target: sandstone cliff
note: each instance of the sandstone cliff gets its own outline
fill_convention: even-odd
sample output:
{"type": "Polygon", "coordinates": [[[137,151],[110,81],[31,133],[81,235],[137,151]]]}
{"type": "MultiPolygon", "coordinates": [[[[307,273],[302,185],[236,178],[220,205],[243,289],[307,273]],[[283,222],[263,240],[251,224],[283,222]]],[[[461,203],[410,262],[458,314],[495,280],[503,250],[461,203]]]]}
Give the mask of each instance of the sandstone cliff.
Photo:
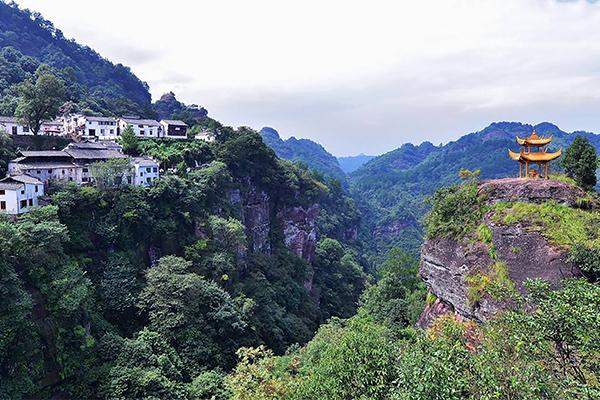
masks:
{"type": "Polygon", "coordinates": [[[526,220],[517,220],[506,223],[507,219],[499,218],[500,209],[496,206],[502,203],[510,210],[511,204],[550,204],[554,207],[578,207],[587,196],[584,191],[567,183],[550,180],[501,179],[483,182],[478,185],[478,193],[484,211],[478,230],[460,238],[444,237],[430,238],[423,243],[421,250],[420,275],[435,300],[426,306],[418,322],[421,327],[427,326],[439,315],[453,313],[457,316],[484,322],[507,305],[485,291],[485,287],[496,279],[503,279],[515,290],[524,294],[523,282],[529,278],[541,278],[557,286],[562,279],[579,275],[577,268],[568,262],[568,247],[553,243],[536,222],[537,215],[532,215],[526,220]]]}
{"type": "Polygon", "coordinates": [[[274,229],[283,233],[283,244],[298,256],[309,262],[314,261],[315,251],[317,243],[317,220],[320,208],[318,203],[305,207],[296,205],[276,204],[265,191],[257,190],[253,185],[248,185],[247,190],[234,190],[229,193],[229,203],[239,208],[241,220],[245,227],[249,240],[251,252],[270,254],[274,246],[272,239],[274,229]]]}

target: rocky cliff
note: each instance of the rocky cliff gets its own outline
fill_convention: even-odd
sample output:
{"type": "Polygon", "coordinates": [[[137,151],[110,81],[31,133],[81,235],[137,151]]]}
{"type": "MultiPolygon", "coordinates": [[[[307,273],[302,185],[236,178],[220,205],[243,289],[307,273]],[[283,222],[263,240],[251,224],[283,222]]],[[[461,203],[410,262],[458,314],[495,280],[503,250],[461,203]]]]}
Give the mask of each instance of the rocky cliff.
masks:
{"type": "Polygon", "coordinates": [[[315,203],[306,208],[295,205],[279,205],[274,203],[268,193],[257,189],[250,184],[247,190],[241,191],[237,189],[229,192],[229,203],[239,207],[241,220],[245,227],[249,240],[251,252],[270,254],[274,247],[272,236],[273,230],[283,231],[283,242],[287,248],[303,259],[309,262],[314,261],[315,252],[317,241],[317,219],[319,215],[320,207],[315,203]]]}
{"type": "Polygon", "coordinates": [[[427,305],[418,322],[421,327],[427,326],[439,315],[453,313],[460,317],[481,321],[489,319],[506,305],[485,290],[499,280],[521,293],[526,292],[523,283],[530,278],[540,278],[558,286],[563,279],[580,275],[578,269],[568,261],[568,247],[562,243],[558,244],[549,238],[541,222],[542,216],[533,214],[521,219],[512,205],[519,205],[520,209],[528,205],[547,206],[551,209],[574,209],[587,197],[584,191],[567,183],[550,180],[501,179],[483,182],[478,185],[478,195],[482,202],[483,215],[477,230],[462,237],[437,237],[426,240],[421,247],[420,275],[435,300],[427,305]]]}

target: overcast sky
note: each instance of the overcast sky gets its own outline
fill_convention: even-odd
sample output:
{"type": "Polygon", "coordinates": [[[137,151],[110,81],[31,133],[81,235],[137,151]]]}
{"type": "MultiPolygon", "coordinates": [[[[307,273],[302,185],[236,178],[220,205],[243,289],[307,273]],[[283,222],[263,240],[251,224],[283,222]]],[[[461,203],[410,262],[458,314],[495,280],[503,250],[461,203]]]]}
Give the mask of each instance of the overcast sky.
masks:
{"type": "Polygon", "coordinates": [[[294,136],[315,139],[335,155],[374,154],[384,153],[408,141],[418,143],[427,140],[437,144],[483,128],[493,121],[553,122],[564,130],[588,130],[600,133],[600,2],[588,0],[418,0],[406,1],[300,0],[128,1],[18,0],[19,5],[40,12],[68,37],[91,47],[114,62],[129,65],[137,76],[149,83],[154,100],[171,89],[181,101],[205,106],[212,117],[230,126],[273,127],[284,137],[294,136]]]}

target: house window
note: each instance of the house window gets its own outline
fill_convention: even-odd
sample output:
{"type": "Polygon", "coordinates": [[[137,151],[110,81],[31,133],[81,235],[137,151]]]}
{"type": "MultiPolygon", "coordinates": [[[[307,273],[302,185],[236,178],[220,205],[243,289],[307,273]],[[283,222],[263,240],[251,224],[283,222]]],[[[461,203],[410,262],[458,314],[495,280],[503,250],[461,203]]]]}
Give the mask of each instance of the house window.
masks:
{"type": "Polygon", "coordinates": [[[33,206],[33,199],[30,199],[28,200],[29,206],[33,206]]]}
{"type": "Polygon", "coordinates": [[[36,170],[37,175],[38,174],[41,174],[41,171],[40,170],[36,170]]]}
{"type": "Polygon", "coordinates": [[[146,181],[147,183],[151,183],[151,178],[149,177],[145,179],[147,180],[146,181]]]}
{"type": "Polygon", "coordinates": [[[89,136],[95,136],[95,129],[89,129],[89,136]]]}
{"type": "Polygon", "coordinates": [[[0,210],[6,210],[6,202],[4,201],[0,201],[0,210]]]}
{"type": "Polygon", "coordinates": [[[35,186],[35,191],[37,194],[38,190],[38,186],[35,186]]]}
{"type": "Polygon", "coordinates": [[[83,173],[87,173],[88,172],[88,168],[83,168],[82,171],[83,173]]]}
{"type": "Polygon", "coordinates": [[[143,176],[145,174],[142,172],[140,172],[140,176],[143,176]]]}
{"type": "Polygon", "coordinates": [[[129,184],[133,183],[132,182],[132,179],[129,175],[127,178],[128,185],[129,184]]]}
{"type": "Polygon", "coordinates": [[[68,178],[69,181],[73,181],[73,178],[71,177],[68,178]]]}
{"type": "Polygon", "coordinates": [[[21,190],[21,194],[25,194],[25,190],[21,190]]]}
{"type": "Polygon", "coordinates": [[[21,200],[20,203],[20,208],[26,208],[27,206],[27,200],[21,200]]]}
{"type": "Polygon", "coordinates": [[[101,135],[104,135],[104,129],[101,129],[100,131],[101,135]]]}
{"type": "Polygon", "coordinates": [[[28,126],[24,126],[23,128],[23,132],[26,133],[30,132],[29,131],[29,127],[28,126]]]}
{"type": "Polygon", "coordinates": [[[50,174],[53,172],[51,171],[53,170],[49,169],[46,171],[50,174]]]}
{"type": "Polygon", "coordinates": [[[0,195],[5,195],[5,190],[3,189],[1,190],[0,191],[0,195]]]}
{"type": "Polygon", "coordinates": [[[84,182],[88,182],[89,180],[89,178],[87,177],[83,177],[82,180],[84,182]]]}
{"type": "Polygon", "coordinates": [[[146,172],[151,172],[151,168],[147,167],[146,170],[146,172]]]}
{"type": "Polygon", "coordinates": [[[62,174],[64,175],[65,174],[65,170],[62,170],[62,174]]]}
{"type": "Polygon", "coordinates": [[[110,134],[113,135],[114,134],[114,130],[112,129],[110,129],[110,134]]]}
{"type": "Polygon", "coordinates": [[[140,132],[141,137],[142,135],[143,137],[145,133],[142,129],[140,132]]]}
{"type": "Polygon", "coordinates": [[[11,130],[13,135],[17,135],[18,131],[16,126],[13,126],[11,130]]]}
{"type": "Polygon", "coordinates": [[[153,168],[153,172],[155,172],[156,173],[158,169],[159,168],[155,167],[153,168]]]}

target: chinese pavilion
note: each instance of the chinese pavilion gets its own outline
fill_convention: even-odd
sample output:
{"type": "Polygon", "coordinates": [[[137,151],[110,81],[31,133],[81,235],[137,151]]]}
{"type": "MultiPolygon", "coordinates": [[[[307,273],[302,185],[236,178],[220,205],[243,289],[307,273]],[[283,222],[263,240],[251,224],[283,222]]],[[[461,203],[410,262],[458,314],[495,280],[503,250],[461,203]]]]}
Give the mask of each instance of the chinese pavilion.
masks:
{"type": "Polygon", "coordinates": [[[514,160],[519,162],[519,177],[536,177],[549,178],[549,169],[548,165],[550,161],[557,159],[562,153],[562,149],[556,152],[548,152],[546,146],[552,141],[553,136],[542,138],[538,136],[534,130],[531,136],[522,139],[517,136],[516,141],[522,147],[518,153],[509,150],[509,156],[514,160]],[[530,167],[539,166],[539,171],[530,167]]]}

